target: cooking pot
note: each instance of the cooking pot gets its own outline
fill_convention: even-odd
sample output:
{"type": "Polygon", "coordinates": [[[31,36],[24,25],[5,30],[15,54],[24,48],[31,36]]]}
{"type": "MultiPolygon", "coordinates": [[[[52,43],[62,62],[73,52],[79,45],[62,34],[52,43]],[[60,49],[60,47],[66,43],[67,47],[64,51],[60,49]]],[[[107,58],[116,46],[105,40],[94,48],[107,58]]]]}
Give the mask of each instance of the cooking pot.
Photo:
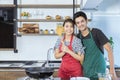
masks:
{"type": "Polygon", "coordinates": [[[47,67],[32,67],[28,68],[25,68],[26,72],[26,73],[29,77],[37,79],[44,78],[48,78],[53,74],[54,70],[53,68],[47,67]]]}

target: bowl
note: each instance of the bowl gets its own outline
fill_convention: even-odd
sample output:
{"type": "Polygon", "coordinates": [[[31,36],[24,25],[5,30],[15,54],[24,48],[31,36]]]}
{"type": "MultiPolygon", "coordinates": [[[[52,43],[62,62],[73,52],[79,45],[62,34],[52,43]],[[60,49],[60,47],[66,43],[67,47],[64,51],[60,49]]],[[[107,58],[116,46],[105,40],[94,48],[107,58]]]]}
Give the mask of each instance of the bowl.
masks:
{"type": "Polygon", "coordinates": [[[89,78],[85,77],[74,77],[70,78],[70,80],[91,80],[89,78]]]}

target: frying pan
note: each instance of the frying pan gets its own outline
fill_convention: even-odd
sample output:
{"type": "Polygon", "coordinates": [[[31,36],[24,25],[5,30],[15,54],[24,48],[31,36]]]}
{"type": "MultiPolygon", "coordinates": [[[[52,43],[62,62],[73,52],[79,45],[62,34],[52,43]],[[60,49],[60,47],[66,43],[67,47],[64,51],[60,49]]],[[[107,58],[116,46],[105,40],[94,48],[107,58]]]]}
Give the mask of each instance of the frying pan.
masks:
{"type": "Polygon", "coordinates": [[[53,74],[54,70],[54,68],[50,67],[45,67],[46,63],[48,66],[49,58],[48,60],[49,54],[49,52],[54,49],[50,48],[48,51],[47,56],[47,61],[45,61],[45,63],[40,67],[33,67],[25,68],[26,72],[26,73],[29,77],[37,79],[42,78],[48,78],[53,74]]]}
{"type": "Polygon", "coordinates": [[[26,73],[29,77],[37,79],[42,78],[48,78],[53,74],[54,70],[54,68],[50,67],[45,67],[45,65],[47,62],[47,61],[40,67],[33,67],[25,68],[26,73]]]}
{"type": "Polygon", "coordinates": [[[29,77],[37,79],[42,78],[48,78],[53,74],[54,70],[53,68],[45,67],[32,67],[24,69],[26,70],[26,73],[29,77]]]}

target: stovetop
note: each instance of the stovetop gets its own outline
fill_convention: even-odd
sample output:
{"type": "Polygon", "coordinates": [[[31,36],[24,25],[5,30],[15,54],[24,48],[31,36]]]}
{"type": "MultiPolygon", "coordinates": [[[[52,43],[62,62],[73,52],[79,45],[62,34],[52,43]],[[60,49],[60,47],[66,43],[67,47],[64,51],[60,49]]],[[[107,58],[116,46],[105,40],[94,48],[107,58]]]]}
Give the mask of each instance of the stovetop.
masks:
{"type": "Polygon", "coordinates": [[[60,80],[60,78],[53,78],[53,77],[42,79],[37,79],[31,78],[27,76],[26,77],[22,77],[17,79],[18,80],[60,80]]]}

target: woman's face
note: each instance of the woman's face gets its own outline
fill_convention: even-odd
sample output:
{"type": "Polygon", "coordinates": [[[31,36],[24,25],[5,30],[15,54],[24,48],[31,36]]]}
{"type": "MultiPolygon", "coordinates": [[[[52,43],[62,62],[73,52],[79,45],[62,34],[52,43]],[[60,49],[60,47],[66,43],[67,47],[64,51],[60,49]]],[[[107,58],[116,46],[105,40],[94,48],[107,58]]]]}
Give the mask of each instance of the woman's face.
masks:
{"type": "Polygon", "coordinates": [[[78,16],[75,20],[76,25],[80,31],[82,31],[86,30],[87,26],[87,20],[85,20],[85,18],[81,16],[79,18],[78,16]]]}
{"type": "Polygon", "coordinates": [[[64,26],[64,32],[66,35],[70,35],[73,34],[74,30],[73,28],[73,24],[69,22],[66,22],[64,26]]]}

